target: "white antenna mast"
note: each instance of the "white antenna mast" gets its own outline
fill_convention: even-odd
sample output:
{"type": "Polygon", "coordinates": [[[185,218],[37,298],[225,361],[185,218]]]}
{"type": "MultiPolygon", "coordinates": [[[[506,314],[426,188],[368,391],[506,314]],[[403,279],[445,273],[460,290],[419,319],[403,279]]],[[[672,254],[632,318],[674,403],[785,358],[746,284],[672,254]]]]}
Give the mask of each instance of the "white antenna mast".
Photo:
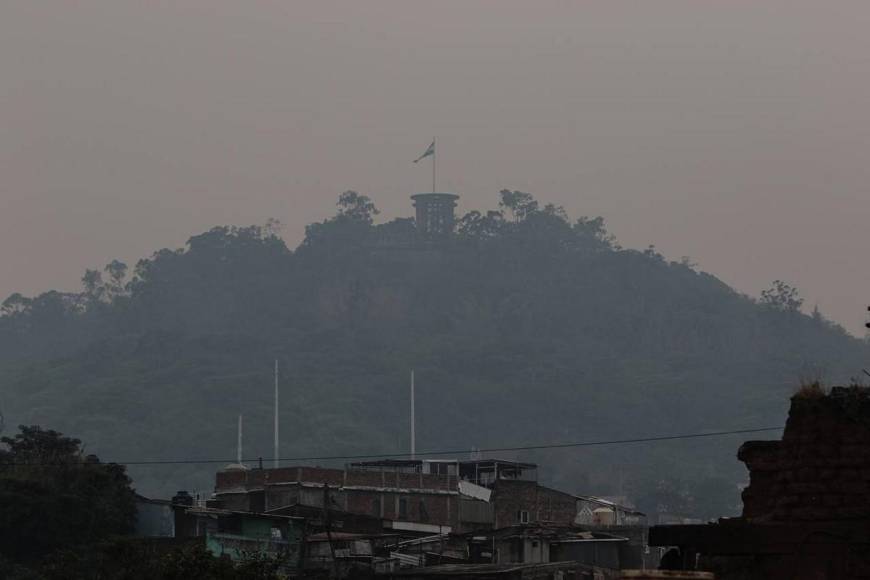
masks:
{"type": "Polygon", "coordinates": [[[416,459],[415,429],[415,394],[414,371],[412,368],[410,377],[411,381],[410,382],[410,447],[411,459],[416,459]]]}
{"type": "Polygon", "coordinates": [[[278,376],[278,360],[275,358],[274,375],[274,468],[279,468],[279,399],[278,376]]]}
{"type": "Polygon", "coordinates": [[[243,418],[241,414],[238,417],[238,431],[237,454],[237,463],[241,465],[242,464],[243,448],[243,418]]]}

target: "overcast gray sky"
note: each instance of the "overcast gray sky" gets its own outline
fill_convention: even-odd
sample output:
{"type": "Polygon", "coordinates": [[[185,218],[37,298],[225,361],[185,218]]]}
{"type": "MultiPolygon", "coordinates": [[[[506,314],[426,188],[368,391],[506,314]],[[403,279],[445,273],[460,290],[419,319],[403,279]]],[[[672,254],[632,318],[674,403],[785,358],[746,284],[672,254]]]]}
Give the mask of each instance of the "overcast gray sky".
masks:
{"type": "Polygon", "coordinates": [[[864,1],[534,1],[354,1],[224,0],[123,2],[4,0],[0,2],[0,294],[76,288],[83,270],[118,258],[131,263],[161,247],[180,247],[189,236],[217,224],[251,224],[277,217],[292,248],[300,240],[305,224],[332,214],[338,193],[352,188],[372,196],[388,218],[412,213],[407,195],[430,187],[429,167],[410,163],[437,134],[441,188],[462,194],[461,210],[494,206],[501,187],[533,192],[541,201],[564,205],[571,215],[602,215],[625,247],[655,246],[672,260],[686,255],[743,292],[756,295],[778,277],[796,285],[808,301],[857,334],[862,331],[865,304],[870,303],[870,269],[865,259],[870,183],[870,3],[864,1]]]}

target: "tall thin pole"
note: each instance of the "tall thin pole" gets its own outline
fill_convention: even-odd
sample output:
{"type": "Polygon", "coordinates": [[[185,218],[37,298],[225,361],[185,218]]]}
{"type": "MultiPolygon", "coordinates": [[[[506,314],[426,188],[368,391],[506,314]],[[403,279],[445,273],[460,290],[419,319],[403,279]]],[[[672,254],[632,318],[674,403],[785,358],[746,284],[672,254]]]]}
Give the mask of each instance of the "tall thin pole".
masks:
{"type": "Polygon", "coordinates": [[[415,394],[414,371],[412,368],[411,372],[410,393],[410,437],[411,459],[415,459],[416,455],[415,434],[415,394]]]}
{"type": "Polygon", "coordinates": [[[278,376],[278,360],[275,358],[274,373],[274,464],[274,468],[279,468],[279,399],[278,376]]]}
{"type": "Polygon", "coordinates": [[[436,161],[437,147],[435,147],[435,137],[433,137],[433,143],[432,166],[433,173],[432,180],[432,193],[436,193],[436,161]]]}
{"type": "Polygon", "coordinates": [[[237,463],[240,464],[242,463],[243,450],[243,416],[240,414],[238,418],[238,431],[237,454],[237,463]]]}

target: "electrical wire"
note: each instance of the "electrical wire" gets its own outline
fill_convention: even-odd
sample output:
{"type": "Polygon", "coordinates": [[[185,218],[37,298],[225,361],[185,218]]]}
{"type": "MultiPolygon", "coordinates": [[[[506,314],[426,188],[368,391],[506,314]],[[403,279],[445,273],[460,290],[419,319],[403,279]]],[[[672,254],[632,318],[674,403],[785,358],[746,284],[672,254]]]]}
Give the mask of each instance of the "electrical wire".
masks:
{"type": "MultiPolygon", "coordinates": [[[[667,441],[705,438],[776,431],[781,431],[783,427],[756,428],[686,434],[644,437],[621,439],[506,447],[484,448],[475,451],[481,453],[492,453],[575,448],[598,446],[630,444],[662,442],[667,441]]],[[[280,462],[297,462],[378,459],[397,459],[410,458],[410,453],[402,453],[316,456],[303,456],[279,458],[280,462]]],[[[238,460],[234,459],[184,459],[150,460],[99,462],[98,464],[110,463],[131,466],[183,465],[190,464],[223,464],[234,463],[238,460]]],[[[417,452],[416,456],[462,455],[468,453],[468,449],[461,450],[448,450],[417,452]]],[[[52,465],[52,463],[19,463],[9,462],[0,465],[52,465]]],[[[243,462],[252,463],[272,460],[259,457],[243,459],[243,462]]]]}

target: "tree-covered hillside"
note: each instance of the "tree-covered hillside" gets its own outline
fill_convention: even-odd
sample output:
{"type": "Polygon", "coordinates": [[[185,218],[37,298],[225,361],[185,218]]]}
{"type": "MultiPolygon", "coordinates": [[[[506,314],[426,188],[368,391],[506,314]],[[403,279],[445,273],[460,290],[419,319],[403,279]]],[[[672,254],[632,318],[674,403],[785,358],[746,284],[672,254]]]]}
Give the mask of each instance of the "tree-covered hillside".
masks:
{"type": "MultiPolygon", "coordinates": [[[[0,400],[8,425],[38,423],[79,436],[92,451],[109,460],[233,458],[237,414],[245,414],[247,457],[271,457],[271,372],[274,358],[280,361],[282,381],[282,456],[295,457],[401,452],[408,449],[408,373],[417,370],[418,450],[490,448],[782,425],[788,398],[802,374],[821,370],[829,381],[847,381],[867,363],[867,347],[819,314],[804,315],[794,290],[779,282],[757,302],[687,262],[670,262],[654,250],[621,249],[599,218],[570,220],[560,207],[541,206],[527,193],[503,191],[498,209],[462,216],[452,241],[426,244],[415,239],[412,219],[375,224],[376,209],[368,198],[349,191],[341,196],[336,217],[308,227],[304,242],[292,252],[279,237],[277,225],[216,228],[191,238],[184,249],[162,249],[130,269],[118,261],[84,275],[82,293],[8,297],[0,321],[0,400]]],[[[730,489],[745,476],[733,455],[744,436],[507,454],[541,462],[541,479],[573,492],[646,496],[656,489],[730,489]]],[[[146,494],[210,488],[215,465],[130,466],[137,487],[146,494]]]]}

